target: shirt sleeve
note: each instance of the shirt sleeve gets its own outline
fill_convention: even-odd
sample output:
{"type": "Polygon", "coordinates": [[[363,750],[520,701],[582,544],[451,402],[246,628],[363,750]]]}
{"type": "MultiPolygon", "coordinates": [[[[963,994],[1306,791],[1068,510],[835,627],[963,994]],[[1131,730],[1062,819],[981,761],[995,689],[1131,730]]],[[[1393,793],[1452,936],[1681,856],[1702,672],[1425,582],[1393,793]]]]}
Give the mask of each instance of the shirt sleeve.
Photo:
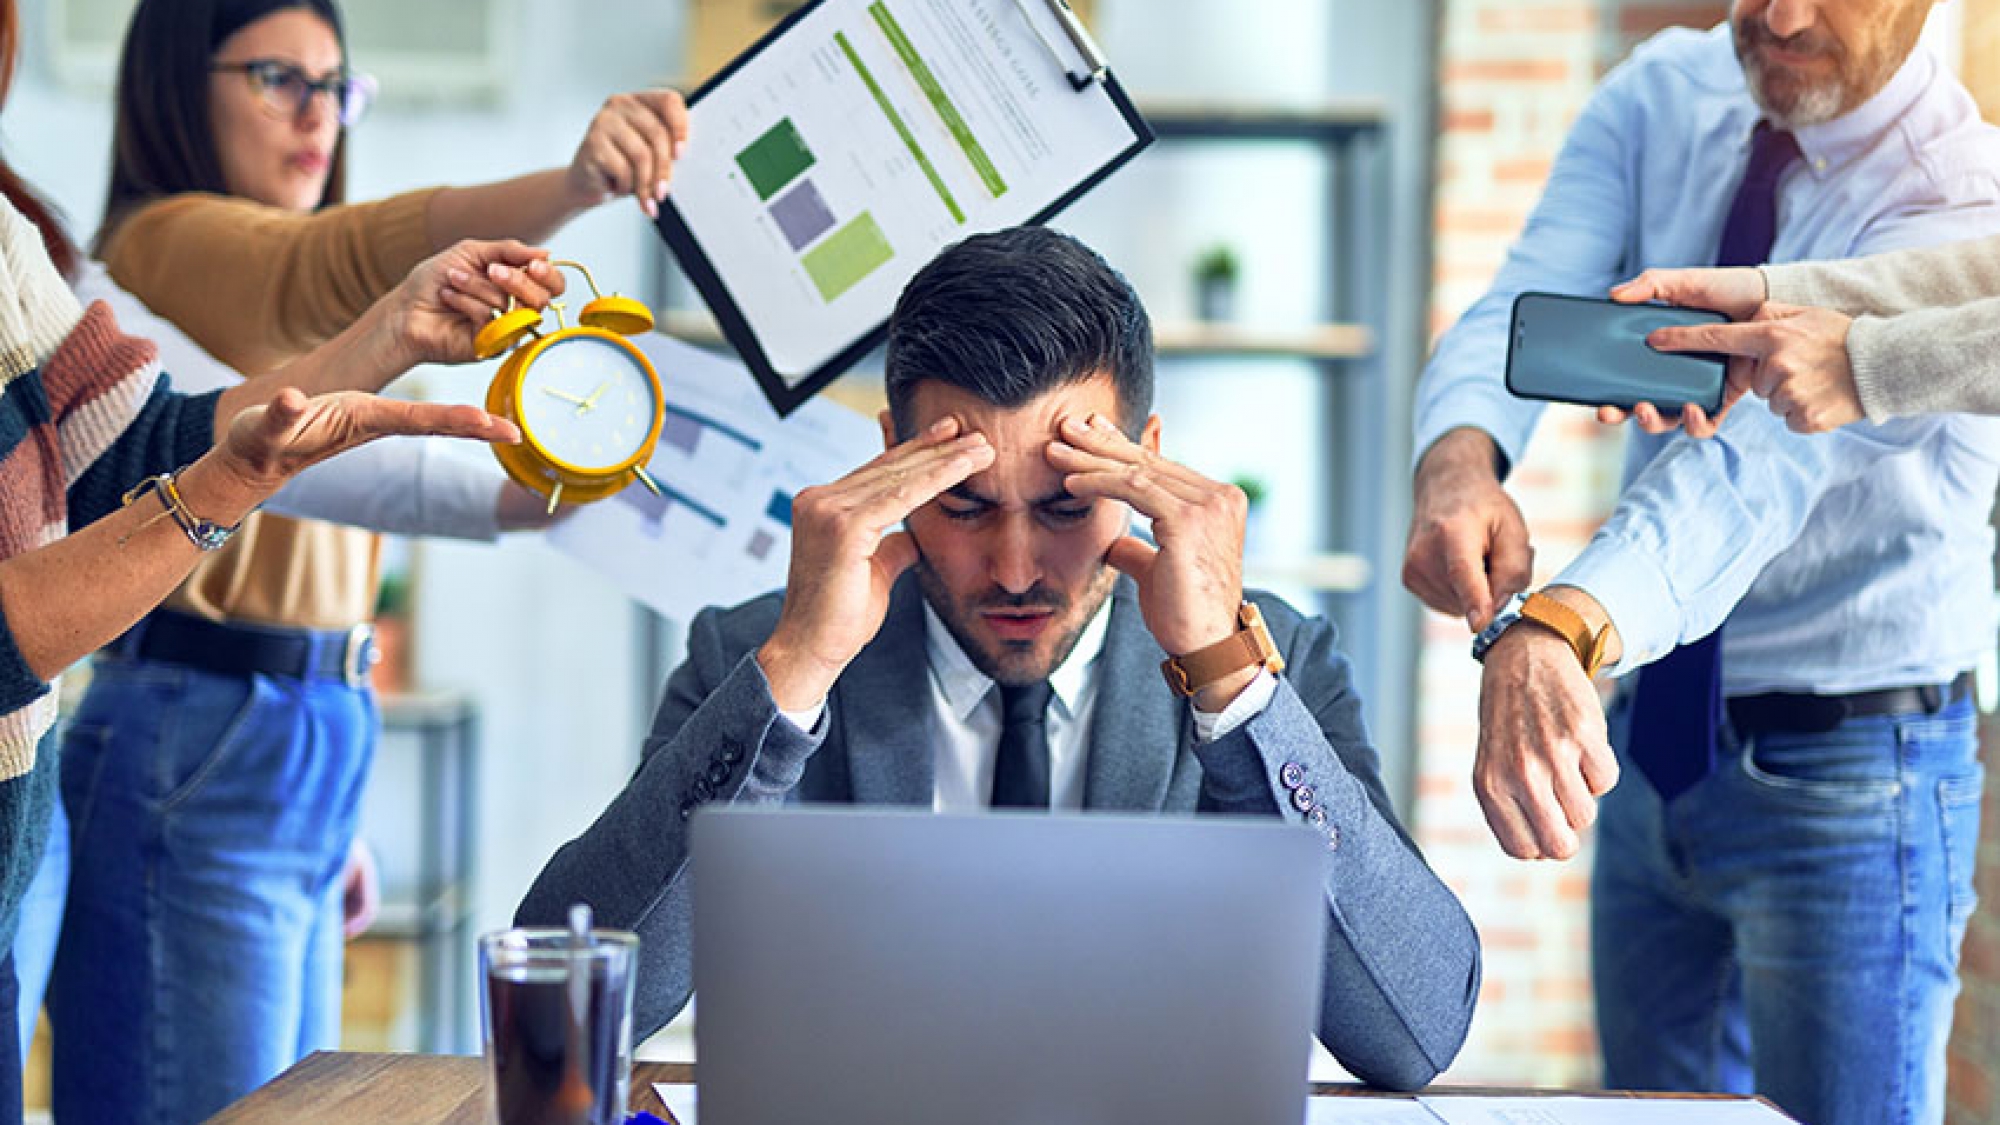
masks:
{"type": "Polygon", "coordinates": [[[817,738],[821,733],[818,728],[826,710],[826,702],[822,700],[807,709],[795,711],[780,709],[779,713],[796,728],[798,732],[817,738]]]}
{"type": "Polygon", "coordinates": [[[381,533],[492,542],[501,534],[497,516],[499,497],[507,479],[488,454],[482,462],[479,450],[460,452],[451,438],[394,437],[379,439],[308,468],[285,485],[263,508],[281,515],[334,522],[381,533]]]}
{"type": "Polygon", "coordinates": [[[1197,740],[1202,743],[1210,743],[1225,737],[1263,712],[1269,705],[1276,691],[1277,679],[1269,670],[1259,670],[1258,675],[1219,712],[1212,713],[1190,705],[1197,740]]]}
{"type": "Polygon", "coordinates": [[[1553,582],[1585,589],[1605,608],[1624,645],[1619,663],[1605,670],[1619,676],[1659,658],[1677,645],[1700,638],[1718,628],[1772,558],[1792,544],[1822,494],[1865,473],[1881,459],[1942,438],[1945,423],[1938,419],[1912,420],[1881,426],[1855,426],[1827,435],[1796,435],[1759,403],[1746,401],[1728,415],[1717,438],[1699,441],[1683,435],[1672,440],[1625,489],[1613,513],[1581,553],[1553,582]]]}
{"type": "Polygon", "coordinates": [[[1640,143],[1638,115],[1631,108],[1630,63],[1608,76],[1573,127],[1526,226],[1489,289],[1440,340],[1417,388],[1414,457],[1417,461],[1448,431],[1470,427],[1490,434],[1511,466],[1519,463],[1544,407],[1539,403],[1514,397],[1506,390],[1503,373],[1513,301],[1522,292],[1545,291],[1572,294],[1603,294],[1622,277],[1634,209],[1630,197],[1627,145],[1640,143]]]}

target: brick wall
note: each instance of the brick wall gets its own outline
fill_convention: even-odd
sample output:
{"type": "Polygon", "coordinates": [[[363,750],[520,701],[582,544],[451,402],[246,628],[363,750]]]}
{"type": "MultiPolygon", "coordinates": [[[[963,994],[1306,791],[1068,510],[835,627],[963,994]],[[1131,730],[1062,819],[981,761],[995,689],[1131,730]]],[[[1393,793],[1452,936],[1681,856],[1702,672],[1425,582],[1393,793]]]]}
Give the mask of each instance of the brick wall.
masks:
{"type": "MultiPolygon", "coordinates": [[[[1969,926],[1962,950],[1961,972],[1963,985],[1948,1049],[1948,1090],[1947,1125],[1992,1125],[2000,1120],[2000,715],[1988,715],[1982,725],[1982,760],[1988,765],[1975,879],[1979,905],[1969,926]]],[[[1987,31],[2000,38],[2000,0],[1987,5],[1987,31]]],[[[2000,106],[1987,95],[1994,89],[1974,87],[1990,121],[2000,106]]],[[[1968,31],[1972,29],[1974,8],[1967,9],[1968,31]]],[[[1969,35],[1966,44],[1969,63],[1974,41],[1969,35]]],[[[1996,507],[1994,525],[2000,532],[2000,507],[1996,507]]]]}
{"type": "MultiPolygon", "coordinates": [[[[1969,926],[1962,952],[1961,970],[1964,984],[1949,1045],[1947,1125],[1971,1125],[2000,1122],[2000,718],[1988,716],[1982,731],[1983,758],[1988,768],[1976,878],[1980,906],[1969,926]]],[[[1989,121],[2000,121],[2000,0],[1965,0],[1962,10],[1962,74],[1989,121]]],[[[1995,526],[2000,529],[2000,511],[1996,511],[1995,526]]]]}
{"type": "MultiPolygon", "coordinates": [[[[1463,623],[1427,614],[1419,663],[1417,825],[1430,861],[1464,900],[1484,938],[1487,976],[1470,1040],[1447,1081],[1586,1086],[1599,1080],[1588,980],[1587,855],[1567,864],[1525,864],[1506,858],[1491,839],[1469,785],[1477,718],[1478,679],[1463,623]]],[[[1433,329],[1441,333],[1484,290],[1533,204],[1569,126],[1603,71],[1641,39],[1670,24],[1709,26],[1722,17],[1727,4],[1612,0],[1442,0],[1440,59],[1441,101],[1437,164],[1433,329]]],[[[1575,555],[1607,510],[1618,480],[1619,438],[1576,408],[1553,408],[1508,486],[1529,519],[1541,582],[1575,555]]]]}
{"type": "Polygon", "coordinates": [[[1988,769],[1976,879],[1980,905],[1969,926],[1962,953],[1964,985],[1949,1046],[1947,1125],[2000,1122],[2000,1021],[2000,720],[1989,715],[1983,727],[1982,750],[1988,769]]]}

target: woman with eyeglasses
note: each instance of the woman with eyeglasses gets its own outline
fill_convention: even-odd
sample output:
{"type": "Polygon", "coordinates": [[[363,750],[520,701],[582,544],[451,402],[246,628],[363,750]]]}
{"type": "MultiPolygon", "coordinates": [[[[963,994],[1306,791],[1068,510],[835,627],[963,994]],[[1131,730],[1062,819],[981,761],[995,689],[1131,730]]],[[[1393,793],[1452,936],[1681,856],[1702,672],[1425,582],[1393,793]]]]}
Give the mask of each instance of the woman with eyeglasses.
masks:
{"type": "MultiPolygon", "coordinates": [[[[107,650],[65,741],[63,798],[72,815],[73,873],[49,995],[55,1038],[55,1109],[63,1120],[197,1121],[211,1115],[312,1050],[338,1043],[344,871],[379,720],[366,680],[368,621],[375,593],[376,540],[348,528],[259,514],[147,620],[107,650]]],[[[663,90],[613,97],[595,117],[569,165],[482,186],[418,191],[373,203],[343,204],[346,128],[358,119],[372,87],[350,68],[331,0],[140,0],[122,51],[110,194],[95,249],[110,280],[232,369],[261,372],[340,330],[415,259],[472,234],[541,242],[571,218],[615,195],[633,195],[653,215],[688,127],[679,96],[663,90]]],[[[367,498],[423,491],[430,477],[384,470],[352,487],[367,498]]],[[[483,503],[504,506],[497,467],[483,467],[493,484],[483,503]]]]}

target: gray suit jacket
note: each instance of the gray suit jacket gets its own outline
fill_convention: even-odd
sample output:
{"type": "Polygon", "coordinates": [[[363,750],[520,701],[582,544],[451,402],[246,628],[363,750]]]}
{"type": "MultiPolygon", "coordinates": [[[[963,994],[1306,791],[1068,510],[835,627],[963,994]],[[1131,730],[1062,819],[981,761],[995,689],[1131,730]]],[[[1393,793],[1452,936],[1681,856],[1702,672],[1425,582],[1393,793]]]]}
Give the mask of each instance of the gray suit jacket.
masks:
{"type": "MultiPolygon", "coordinates": [[[[1467,916],[1394,819],[1331,624],[1303,617],[1275,598],[1253,594],[1288,665],[1270,705],[1244,726],[1212,743],[1196,745],[1189,707],[1169,691],[1157,668],[1164,655],[1143,623],[1133,583],[1121,577],[1113,595],[1087,763],[1085,806],[1090,809],[1264,815],[1317,823],[1337,855],[1325,889],[1328,925],[1318,1035],[1335,1057],[1365,1082],[1400,1089],[1419,1088],[1448,1065],[1465,1039],[1480,981],[1479,941],[1467,916]]],[[[689,631],[687,660],[670,676],[636,775],[590,828],[555,854],[517,911],[523,925],[562,925],[571,902],[589,901],[602,924],[638,931],[642,940],[635,1017],[642,1036],[662,1026],[686,1004],[693,986],[686,816],[702,802],[772,803],[793,802],[931,806],[934,787],[922,596],[908,575],[895,588],[882,630],[838,679],[817,735],[804,734],[779,714],[754,654],[778,621],[781,593],[697,615],[689,631]]]]}

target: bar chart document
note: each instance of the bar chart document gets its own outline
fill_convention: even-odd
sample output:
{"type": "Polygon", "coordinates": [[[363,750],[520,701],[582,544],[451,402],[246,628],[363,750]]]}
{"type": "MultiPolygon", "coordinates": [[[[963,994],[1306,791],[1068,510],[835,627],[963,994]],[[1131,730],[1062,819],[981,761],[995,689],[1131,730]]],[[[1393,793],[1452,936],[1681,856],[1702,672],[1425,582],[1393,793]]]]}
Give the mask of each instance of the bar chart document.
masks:
{"type": "Polygon", "coordinates": [[[655,332],[631,338],[663,376],[665,418],[647,469],[661,490],[657,494],[637,482],[605,502],[582,506],[545,533],[549,543],[593,569],[627,595],[683,624],[704,606],[733,604],[785,585],[790,555],[792,496],[803,487],[835,480],[882,451],[882,434],[874,420],[830,400],[816,400],[786,419],[775,417],[737,363],[655,332]]]}
{"type": "Polygon", "coordinates": [[[1060,0],[820,0],[789,19],[690,98],[692,141],[677,167],[658,228],[775,409],[786,414],[878,344],[901,287],[941,249],[972,234],[1045,221],[1150,143],[1152,134],[1060,0]]]}

